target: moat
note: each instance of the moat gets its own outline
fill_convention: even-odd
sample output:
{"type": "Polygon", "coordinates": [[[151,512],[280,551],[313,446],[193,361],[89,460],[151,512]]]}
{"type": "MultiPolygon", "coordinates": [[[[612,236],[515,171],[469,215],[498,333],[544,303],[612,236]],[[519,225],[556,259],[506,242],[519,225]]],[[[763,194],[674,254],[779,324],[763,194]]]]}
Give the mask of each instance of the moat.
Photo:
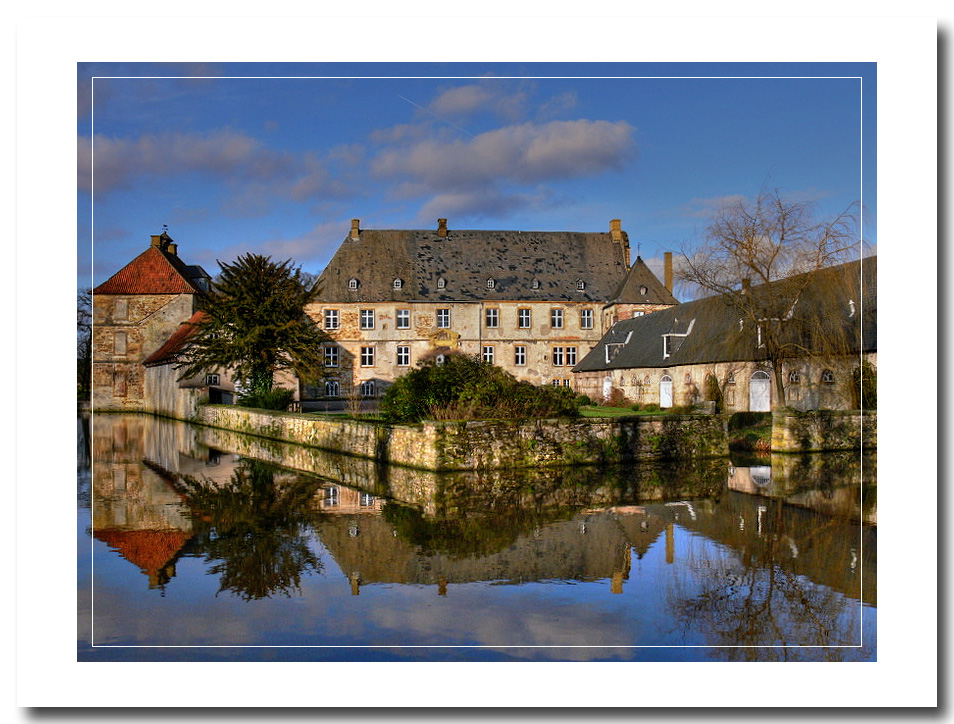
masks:
{"type": "Polygon", "coordinates": [[[876,657],[876,458],[848,453],[697,461],[690,465],[648,463],[615,468],[584,467],[477,473],[430,473],[389,466],[144,415],[105,414],[77,420],[79,593],[78,656],[80,661],[555,660],[689,661],[774,660],[874,661],[876,657]]]}

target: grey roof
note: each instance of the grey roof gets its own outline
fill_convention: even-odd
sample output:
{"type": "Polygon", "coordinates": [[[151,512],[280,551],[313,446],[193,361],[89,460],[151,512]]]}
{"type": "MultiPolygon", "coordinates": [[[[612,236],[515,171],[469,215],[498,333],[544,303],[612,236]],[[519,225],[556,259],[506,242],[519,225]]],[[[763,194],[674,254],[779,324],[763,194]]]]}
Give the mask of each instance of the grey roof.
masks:
{"type": "MultiPolygon", "coordinates": [[[[740,320],[742,315],[723,296],[712,296],[616,323],[573,371],[666,367],[693,364],[758,359],[754,323],[740,320]],[[671,334],[670,357],[664,357],[663,337],[671,334]]],[[[861,347],[851,352],[873,352],[877,350],[877,257],[868,257],[861,260],[821,270],[813,275],[794,309],[792,327],[802,336],[806,335],[805,329],[814,328],[804,320],[815,320],[814,325],[823,324],[838,325],[856,338],[861,333],[861,347]],[[851,315],[852,303],[857,313],[851,315]]],[[[752,287],[751,294],[769,304],[778,297],[767,287],[775,285],[796,285],[807,277],[800,275],[768,285],[752,287]]],[[[784,312],[766,310],[765,317],[784,316],[784,312]]]]}
{"type": "Polygon", "coordinates": [[[628,273],[624,245],[628,245],[626,234],[622,232],[622,242],[614,241],[610,233],[461,230],[449,229],[446,237],[439,237],[435,230],[362,230],[358,239],[346,238],[320,277],[319,299],[350,302],[373,301],[442,301],[525,300],[610,302],[622,291],[628,273]],[[348,289],[351,278],[357,280],[357,290],[348,289]],[[401,288],[395,289],[395,279],[402,280],[401,288]],[[441,278],[446,285],[442,288],[437,284],[441,278]]]}
{"type": "Polygon", "coordinates": [[[612,301],[630,303],[661,304],[674,305],[680,303],[649,268],[638,255],[625,279],[615,293],[612,301]]]}

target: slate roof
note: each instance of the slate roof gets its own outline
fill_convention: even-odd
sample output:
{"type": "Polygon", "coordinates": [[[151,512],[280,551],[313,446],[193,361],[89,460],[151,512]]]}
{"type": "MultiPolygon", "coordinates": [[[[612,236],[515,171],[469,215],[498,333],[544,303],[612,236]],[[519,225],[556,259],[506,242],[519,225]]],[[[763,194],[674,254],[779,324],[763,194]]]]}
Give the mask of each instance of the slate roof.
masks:
{"type": "Polygon", "coordinates": [[[143,366],[155,366],[176,361],[179,354],[184,348],[189,340],[196,332],[198,323],[208,315],[203,311],[197,311],[190,319],[182,323],[179,327],[159,349],[143,361],[143,366]]]}
{"type": "Polygon", "coordinates": [[[638,255],[628,274],[621,285],[614,294],[612,301],[630,303],[660,304],[677,305],[678,301],[642,260],[638,255]]]}
{"type": "Polygon", "coordinates": [[[165,294],[196,293],[202,291],[199,280],[203,278],[208,278],[208,274],[199,266],[186,264],[175,254],[158,246],[152,245],[122,269],[93,290],[93,294],[165,294]]]}
{"type": "MultiPolygon", "coordinates": [[[[616,323],[572,371],[577,372],[617,369],[670,367],[691,364],[753,360],[758,359],[754,324],[747,321],[740,325],[740,313],[720,295],[682,303],[680,305],[616,323]],[[673,335],[670,357],[664,357],[663,335],[673,335]]],[[[872,352],[877,350],[877,256],[817,271],[795,308],[795,320],[812,315],[840,324],[857,333],[860,324],[862,349],[857,351],[872,352]],[[849,300],[855,304],[856,314],[851,318],[849,300]]],[[[750,292],[770,299],[771,290],[755,285],[750,292]]],[[[777,284],[795,284],[804,279],[804,275],[772,283],[777,284]]]]}
{"type": "Polygon", "coordinates": [[[628,243],[625,231],[621,235],[622,243],[613,241],[611,233],[464,230],[449,229],[446,237],[439,237],[436,230],[362,230],[358,239],[346,237],[321,276],[319,300],[341,302],[412,301],[520,301],[524,300],[609,302],[628,289],[625,285],[628,272],[623,245],[628,243]],[[348,289],[351,278],[358,280],[357,290],[348,289]],[[395,289],[394,279],[402,280],[401,288],[395,289]],[[439,288],[438,279],[445,279],[446,287],[439,288]],[[585,289],[577,290],[581,280],[585,289]]]}

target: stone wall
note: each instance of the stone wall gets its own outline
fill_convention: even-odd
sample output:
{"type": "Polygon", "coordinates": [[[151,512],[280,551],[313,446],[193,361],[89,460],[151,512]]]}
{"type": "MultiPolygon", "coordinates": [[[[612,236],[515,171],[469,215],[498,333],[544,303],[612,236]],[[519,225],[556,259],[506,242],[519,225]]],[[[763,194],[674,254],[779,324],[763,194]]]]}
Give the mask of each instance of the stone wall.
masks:
{"type": "Polygon", "coordinates": [[[823,451],[873,449],[877,448],[877,412],[818,410],[803,412],[791,410],[778,410],[773,413],[772,452],[793,453],[823,451]]]}
{"type": "Polygon", "coordinates": [[[323,419],[295,413],[273,413],[230,406],[200,406],[197,421],[201,424],[351,455],[394,465],[427,470],[472,470],[618,463],[672,459],[690,460],[727,456],[728,447],[721,420],[713,416],[680,415],[648,416],[607,420],[563,420],[452,422],[428,422],[417,425],[390,425],[342,419],[323,419]]]}

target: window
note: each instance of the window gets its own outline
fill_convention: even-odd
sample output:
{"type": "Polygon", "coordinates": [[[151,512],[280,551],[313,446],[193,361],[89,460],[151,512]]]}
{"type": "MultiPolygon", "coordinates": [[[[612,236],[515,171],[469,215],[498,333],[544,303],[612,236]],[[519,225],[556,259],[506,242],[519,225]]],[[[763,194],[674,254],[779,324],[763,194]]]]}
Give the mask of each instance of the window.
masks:
{"type": "Polygon", "coordinates": [[[554,347],[552,351],[552,362],[554,366],[563,366],[564,362],[564,347],[554,347]]]}
{"type": "Polygon", "coordinates": [[[360,507],[373,507],[375,503],[375,498],[372,494],[368,493],[361,493],[360,500],[360,507]]]}
{"type": "Polygon", "coordinates": [[[437,288],[440,289],[444,289],[446,286],[446,281],[443,277],[439,277],[437,281],[437,288]]]}
{"type": "Polygon", "coordinates": [[[633,317],[639,317],[644,316],[645,312],[643,311],[636,311],[633,313],[633,317]]]}
{"type": "Polygon", "coordinates": [[[337,309],[326,309],[324,312],[324,326],[326,330],[335,330],[339,328],[339,313],[337,309]]]}
{"type": "Polygon", "coordinates": [[[488,291],[489,290],[491,290],[495,289],[496,282],[493,278],[489,278],[486,283],[488,291]]]}
{"type": "Polygon", "coordinates": [[[562,383],[560,379],[555,379],[553,380],[552,381],[552,386],[556,387],[560,387],[562,383]]]}
{"type": "Polygon", "coordinates": [[[393,287],[395,290],[399,290],[403,288],[403,280],[399,278],[395,278],[393,281],[393,287]]]}
{"type": "Polygon", "coordinates": [[[361,383],[360,392],[362,396],[369,397],[373,397],[375,394],[375,384],[373,380],[366,380],[361,383]]]}
{"type": "Polygon", "coordinates": [[[482,351],[482,358],[483,362],[490,364],[494,364],[494,346],[483,346],[482,351]]]}
{"type": "Polygon", "coordinates": [[[485,314],[485,326],[488,328],[497,328],[499,321],[499,310],[494,308],[495,309],[486,309],[485,314]]]}
{"type": "Polygon", "coordinates": [[[790,383],[796,384],[800,382],[800,378],[798,370],[791,370],[788,375],[788,379],[790,383]]]}
{"type": "Polygon", "coordinates": [[[348,286],[350,290],[357,290],[358,286],[358,280],[355,278],[351,278],[348,283],[348,286]]]}
{"type": "Polygon", "coordinates": [[[821,382],[827,384],[833,384],[835,381],[835,377],[833,371],[829,369],[825,369],[822,373],[821,378],[821,382]]]}
{"type": "Polygon", "coordinates": [[[375,315],[374,310],[368,309],[362,309],[360,312],[360,329],[367,330],[374,329],[375,323],[375,315]]]}
{"type": "Polygon", "coordinates": [[[571,367],[576,365],[577,361],[577,347],[566,347],[566,365],[571,367]]]}
{"type": "Polygon", "coordinates": [[[514,364],[517,366],[522,366],[526,365],[526,347],[522,345],[515,346],[514,364]]]}
{"type": "Polygon", "coordinates": [[[640,295],[644,295],[644,296],[648,293],[648,289],[645,285],[641,285],[643,286],[640,286],[639,291],[640,295]]]}
{"type": "Polygon", "coordinates": [[[206,374],[206,386],[218,386],[220,383],[220,378],[219,374],[206,374]]]}
{"type": "Polygon", "coordinates": [[[410,329],[410,309],[398,309],[396,312],[396,329],[410,329]]]}
{"type": "Polygon", "coordinates": [[[325,489],[324,502],[325,506],[333,507],[339,505],[339,490],[337,486],[331,486],[325,489]]]}
{"type": "Polygon", "coordinates": [[[571,380],[569,379],[564,379],[563,382],[563,386],[566,387],[570,387],[571,385],[571,380]]]}
{"type": "Polygon", "coordinates": [[[437,309],[437,328],[450,328],[450,309],[437,309]]]}
{"type": "Polygon", "coordinates": [[[125,299],[117,299],[115,303],[114,312],[114,319],[118,321],[126,321],[128,317],[128,301],[125,299]]]}
{"type": "Polygon", "coordinates": [[[325,397],[338,397],[340,393],[340,388],[338,380],[325,380],[325,397]]]}
{"type": "Polygon", "coordinates": [[[540,284],[539,280],[535,279],[531,281],[531,287],[533,290],[537,290],[540,288],[540,284]]]}
{"type": "Polygon", "coordinates": [[[691,374],[687,373],[685,376],[684,382],[687,386],[688,385],[692,384],[692,381],[691,374]]]}
{"type": "Polygon", "coordinates": [[[114,338],[114,353],[117,355],[125,355],[127,352],[127,332],[116,332],[114,338]]]}
{"type": "Polygon", "coordinates": [[[374,354],[375,350],[373,346],[369,346],[365,347],[361,347],[361,366],[374,366],[374,354]]]}
{"type": "Polygon", "coordinates": [[[563,328],[563,309],[551,309],[551,327],[556,329],[563,328]]]}
{"type": "Polygon", "coordinates": [[[324,347],[324,363],[325,367],[338,367],[339,361],[339,351],[338,347],[333,345],[324,347]]]}
{"type": "Polygon", "coordinates": [[[593,329],[593,310],[589,309],[580,309],[580,325],[581,329],[593,329]]]}
{"type": "Polygon", "coordinates": [[[734,373],[730,373],[727,380],[727,384],[731,385],[735,385],[736,383],[735,376],[734,378],[734,373]]]}
{"type": "Polygon", "coordinates": [[[668,335],[663,335],[664,347],[663,354],[664,358],[670,357],[672,352],[672,338],[668,335]]]}
{"type": "Polygon", "coordinates": [[[582,280],[578,280],[576,284],[578,292],[579,291],[584,291],[586,287],[586,283],[582,280]]]}
{"type": "Polygon", "coordinates": [[[518,328],[526,329],[531,327],[531,310],[528,308],[518,309],[518,328]]]}
{"type": "Polygon", "coordinates": [[[398,346],[397,351],[396,362],[398,366],[410,366],[410,346],[398,346]]]}

